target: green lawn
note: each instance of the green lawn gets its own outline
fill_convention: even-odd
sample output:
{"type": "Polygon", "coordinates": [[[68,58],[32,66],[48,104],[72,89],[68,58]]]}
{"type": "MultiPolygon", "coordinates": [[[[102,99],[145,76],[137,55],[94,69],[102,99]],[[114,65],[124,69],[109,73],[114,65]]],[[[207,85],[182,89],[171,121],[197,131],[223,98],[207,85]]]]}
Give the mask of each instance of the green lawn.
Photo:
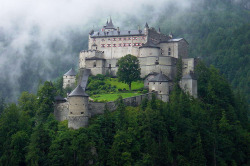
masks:
{"type": "MultiPolygon", "coordinates": [[[[123,83],[118,81],[118,79],[116,78],[108,78],[104,80],[106,81],[104,82],[110,83],[113,87],[114,85],[118,88],[116,89],[122,89],[122,91],[125,87],[126,90],[129,90],[129,88],[128,84],[123,83]]],[[[140,89],[144,87],[144,85],[143,81],[135,81],[137,82],[132,82],[132,87],[131,85],[132,90],[135,90],[140,89]]]]}
{"type": "Polygon", "coordinates": [[[91,97],[94,101],[98,100],[96,101],[115,101],[120,95],[124,98],[128,98],[129,97],[141,95],[140,93],[115,93],[111,94],[99,94],[91,96],[91,97]]]}

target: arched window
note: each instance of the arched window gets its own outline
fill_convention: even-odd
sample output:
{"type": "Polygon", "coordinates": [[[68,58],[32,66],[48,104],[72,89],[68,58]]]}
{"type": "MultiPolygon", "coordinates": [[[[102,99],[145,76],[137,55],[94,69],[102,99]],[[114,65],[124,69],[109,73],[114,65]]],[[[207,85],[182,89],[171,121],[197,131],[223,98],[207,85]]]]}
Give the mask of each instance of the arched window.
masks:
{"type": "Polygon", "coordinates": [[[96,62],[94,62],[93,65],[93,67],[96,67],[96,62]]]}

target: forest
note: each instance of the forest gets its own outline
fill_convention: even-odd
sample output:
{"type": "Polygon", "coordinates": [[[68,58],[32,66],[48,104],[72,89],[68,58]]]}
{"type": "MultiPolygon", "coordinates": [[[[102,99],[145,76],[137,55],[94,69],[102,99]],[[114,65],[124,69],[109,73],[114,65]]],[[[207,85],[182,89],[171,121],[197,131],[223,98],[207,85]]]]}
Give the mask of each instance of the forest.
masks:
{"type": "Polygon", "coordinates": [[[55,120],[53,113],[53,100],[56,94],[57,87],[52,83],[47,81],[39,88],[37,95],[32,94],[24,91],[18,101],[18,105],[14,104],[6,104],[1,112],[0,123],[0,165],[104,165],[144,165],[185,165],[189,166],[210,165],[230,165],[234,166],[239,165],[243,166],[249,164],[250,142],[248,112],[248,106],[239,93],[234,93],[229,83],[224,77],[220,75],[217,69],[213,67],[208,68],[201,62],[196,69],[199,87],[198,90],[199,97],[195,99],[182,91],[176,83],[170,98],[170,102],[166,103],[156,99],[154,95],[151,100],[144,100],[140,106],[136,107],[126,107],[120,98],[116,100],[117,108],[113,113],[106,109],[104,114],[91,118],[90,125],[86,128],[81,128],[77,130],[68,129],[66,121],[59,122],[55,120]]]}

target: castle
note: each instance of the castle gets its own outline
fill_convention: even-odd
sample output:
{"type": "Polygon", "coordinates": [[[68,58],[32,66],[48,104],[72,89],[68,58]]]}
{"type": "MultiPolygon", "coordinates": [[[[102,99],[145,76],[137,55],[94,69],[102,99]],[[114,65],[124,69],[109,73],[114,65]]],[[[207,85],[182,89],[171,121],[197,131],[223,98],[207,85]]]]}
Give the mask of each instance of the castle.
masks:
{"type": "MultiPolygon", "coordinates": [[[[140,63],[141,73],[141,78],[145,78],[144,83],[144,87],[149,89],[149,94],[124,99],[125,104],[130,105],[139,105],[144,98],[152,98],[152,93],[156,93],[157,98],[165,102],[169,101],[169,95],[172,89],[173,81],[177,75],[177,60],[182,59],[182,77],[180,81],[180,87],[191,95],[197,98],[197,81],[194,76],[194,68],[198,60],[194,58],[188,58],[188,42],[182,38],[173,38],[172,34],[168,35],[162,34],[160,30],[156,30],[153,28],[149,28],[147,22],[142,30],[139,26],[137,30],[120,30],[120,28],[114,26],[111,18],[102,29],[98,31],[91,30],[89,34],[88,46],[88,50],[81,51],[79,57],[79,71],[78,86],[68,95],[67,99],[59,97],[56,98],[55,110],[54,114],[58,120],[63,120],[68,119],[68,127],[70,128],[77,129],[88,125],[88,119],[93,115],[103,113],[105,105],[104,103],[99,103],[89,102],[88,96],[85,92],[88,78],[89,75],[106,74],[115,77],[119,67],[117,63],[120,58],[128,54],[131,54],[137,57],[140,63]]],[[[63,87],[73,87],[76,80],[76,74],[71,68],[63,77],[63,87]]],[[[112,110],[116,109],[113,101],[105,104],[112,110]]]]}

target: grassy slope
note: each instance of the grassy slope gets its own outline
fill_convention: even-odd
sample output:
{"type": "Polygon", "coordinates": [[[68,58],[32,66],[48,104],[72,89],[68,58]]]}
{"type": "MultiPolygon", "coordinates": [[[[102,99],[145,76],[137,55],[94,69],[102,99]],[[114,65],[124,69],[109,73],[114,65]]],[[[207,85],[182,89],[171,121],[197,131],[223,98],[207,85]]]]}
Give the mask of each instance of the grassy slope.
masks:
{"type": "MultiPolygon", "coordinates": [[[[112,86],[116,86],[118,91],[118,89],[122,89],[122,91],[125,87],[126,90],[129,90],[129,88],[128,84],[123,83],[118,81],[118,79],[116,78],[109,78],[111,79],[106,79],[105,82],[110,83],[112,86]]],[[[135,90],[140,89],[144,87],[143,81],[135,81],[137,82],[132,82],[132,90],[135,90]]]]}
{"type": "Polygon", "coordinates": [[[124,98],[132,97],[133,96],[137,96],[141,94],[139,93],[115,93],[111,94],[99,94],[91,96],[91,98],[95,100],[96,102],[96,100],[101,101],[115,101],[120,95],[124,98]]]}
{"type": "MultiPolygon", "coordinates": [[[[118,92],[118,89],[124,90],[123,89],[129,90],[129,86],[127,84],[120,82],[119,82],[117,78],[106,78],[105,81],[105,83],[111,84],[112,86],[116,86],[116,90],[117,92],[102,94],[92,95],[91,98],[95,100],[93,101],[115,101],[120,95],[124,98],[126,98],[139,95],[142,93],[134,92],[118,92]]],[[[143,81],[137,81],[132,83],[132,90],[139,90],[143,88],[144,86],[143,81]]]]}

